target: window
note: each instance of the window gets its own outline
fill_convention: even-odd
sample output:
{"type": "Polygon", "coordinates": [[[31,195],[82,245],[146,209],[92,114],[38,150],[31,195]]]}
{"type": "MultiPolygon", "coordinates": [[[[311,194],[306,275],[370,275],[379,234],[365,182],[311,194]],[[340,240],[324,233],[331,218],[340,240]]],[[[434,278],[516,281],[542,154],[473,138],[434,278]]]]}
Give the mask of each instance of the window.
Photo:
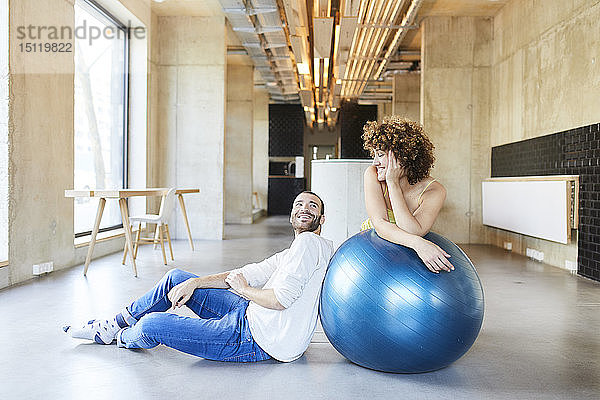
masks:
{"type": "MultiPolygon", "coordinates": [[[[75,93],[74,122],[75,135],[74,146],[74,189],[114,189],[127,187],[127,135],[128,41],[127,28],[120,23],[92,1],[76,0],[75,5],[75,28],[81,30],[86,35],[75,35],[75,93]]],[[[74,220],[75,236],[80,237],[90,234],[95,218],[98,200],[86,198],[75,198],[74,220]]],[[[122,227],[118,202],[108,201],[100,225],[100,232],[122,227]]]]}
{"type": "Polygon", "coordinates": [[[0,267],[8,258],[8,92],[8,2],[5,0],[0,0],[0,267]]]}

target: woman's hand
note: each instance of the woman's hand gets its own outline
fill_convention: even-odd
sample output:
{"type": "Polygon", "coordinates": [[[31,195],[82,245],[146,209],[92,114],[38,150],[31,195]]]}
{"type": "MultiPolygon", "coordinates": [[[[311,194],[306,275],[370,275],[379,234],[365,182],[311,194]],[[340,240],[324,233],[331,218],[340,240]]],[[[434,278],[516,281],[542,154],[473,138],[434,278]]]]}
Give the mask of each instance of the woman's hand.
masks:
{"type": "Polygon", "coordinates": [[[413,246],[413,248],[429,270],[435,273],[438,273],[442,270],[449,272],[454,269],[454,266],[448,261],[449,255],[437,245],[421,237],[418,237],[416,245],[413,246]]]}
{"type": "Polygon", "coordinates": [[[400,164],[400,163],[395,156],[392,150],[388,150],[387,165],[386,169],[385,178],[387,183],[395,183],[399,181],[405,174],[404,168],[400,164]]]}

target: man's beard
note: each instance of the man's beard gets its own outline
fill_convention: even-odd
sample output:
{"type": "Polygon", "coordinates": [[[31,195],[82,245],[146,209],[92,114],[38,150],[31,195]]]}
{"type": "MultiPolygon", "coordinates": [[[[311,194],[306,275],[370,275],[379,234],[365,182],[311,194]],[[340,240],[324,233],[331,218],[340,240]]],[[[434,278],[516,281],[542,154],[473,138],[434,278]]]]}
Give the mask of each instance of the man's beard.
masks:
{"type": "Polygon", "coordinates": [[[313,232],[317,230],[320,226],[320,222],[321,216],[320,214],[314,218],[312,222],[308,225],[303,224],[298,221],[297,218],[299,212],[298,212],[293,215],[292,220],[292,225],[293,229],[299,233],[306,232],[306,231],[311,232],[313,232]]]}

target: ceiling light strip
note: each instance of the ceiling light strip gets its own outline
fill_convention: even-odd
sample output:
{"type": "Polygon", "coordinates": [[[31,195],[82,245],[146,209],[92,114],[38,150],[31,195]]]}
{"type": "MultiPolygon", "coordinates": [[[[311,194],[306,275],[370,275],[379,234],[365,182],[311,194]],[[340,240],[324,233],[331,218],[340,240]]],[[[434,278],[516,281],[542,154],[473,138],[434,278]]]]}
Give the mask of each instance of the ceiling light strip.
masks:
{"type": "MultiPolygon", "coordinates": [[[[359,29],[361,34],[360,39],[357,43],[357,47],[350,52],[353,54],[362,55],[367,42],[367,46],[368,44],[367,38],[370,33],[370,28],[367,26],[361,26],[359,29]]],[[[370,20],[374,8],[374,4],[377,0],[373,0],[368,2],[366,8],[362,18],[358,18],[360,22],[364,22],[370,20]]],[[[348,77],[351,79],[355,79],[362,64],[362,60],[358,59],[350,66],[350,74],[348,77]]],[[[352,82],[348,84],[346,95],[351,95],[353,88],[352,82]]]]}
{"type": "MultiPolygon", "coordinates": [[[[407,29],[399,29],[396,34],[384,57],[386,59],[381,63],[374,76],[376,78],[378,78],[385,68],[391,56],[397,49],[399,45],[401,40],[407,32],[407,29]]],[[[415,19],[417,15],[418,10],[422,4],[423,0],[412,0],[412,2],[408,9],[402,22],[400,25],[411,25],[415,19]]]]}
{"type": "MultiPolygon", "coordinates": [[[[344,77],[344,81],[342,82],[341,97],[343,98],[347,96],[348,89],[349,83],[346,79],[351,79],[351,77],[356,60],[351,60],[347,67],[345,71],[344,77]]],[[[357,43],[362,38],[363,28],[357,26],[354,35],[350,49],[350,55],[355,54],[356,52],[357,43]]],[[[366,8],[368,7],[369,0],[362,0],[360,3],[358,15],[358,21],[363,21],[366,8]]]]}
{"type": "MultiPolygon", "coordinates": [[[[369,40],[374,30],[367,25],[362,27],[361,28],[362,35],[361,40],[358,44],[354,54],[361,55],[365,52],[369,45],[369,40]]],[[[374,17],[374,11],[377,7],[378,4],[380,4],[381,0],[373,0],[368,3],[367,9],[364,15],[364,20],[358,20],[364,23],[372,21],[374,17]]],[[[351,78],[355,78],[359,76],[360,72],[365,61],[360,59],[354,64],[352,73],[351,78]]],[[[348,92],[351,95],[354,89],[353,84],[350,84],[348,92]]]]}
{"type": "MultiPolygon", "coordinates": [[[[370,33],[366,40],[367,46],[365,53],[361,54],[357,54],[361,57],[360,66],[356,74],[357,77],[363,77],[369,70],[370,60],[378,55],[374,53],[377,44],[385,38],[385,29],[377,28],[371,28],[370,33]]],[[[396,4],[402,0],[394,2],[390,1],[377,2],[377,10],[372,20],[368,21],[372,25],[376,22],[380,22],[382,18],[385,18],[390,8],[394,4],[396,4]]],[[[361,86],[354,82],[351,89],[351,96],[356,96],[361,86]]]]}
{"type": "MultiPolygon", "coordinates": [[[[360,78],[364,72],[365,68],[368,64],[368,61],[364,58],[368,58],[372,56],[372,49],[376,40],[379,36],[380,29],[373,27],[374,23],[379,21],[385,8],[384,7],[386,3],[390,4],[391,2],[383,0],[376,0],[372,5],[371,9],[363,22],[367,27],[363,28],[367,31],[363,45],[364,47],[360,49],[356,54],[360,57],[356,70],[354,71],[353,78],[360,78]]],[[[349,96],[354,97],[357,90],[357,83],[350,84],[349,96]]]]}
{"type": "Polygon", "coordinates": [[[370,27],[380,16],[382,10],[382,6],[386,2],[378,0],[370,3],[370,10],[365,14],[363,19],[358,21],[366,26],[362,28],[364,35],[362,45],[353,55],[359,56],[358,60],[354,65],[353,69],[349,77],[353,81],[348,85],[347,96],[349,97],[353,97],[356,90],[356,80],[361,79],[361,72],[364,68],[365,64],[365,58],[370,56],[368,50],[372,44],[373,35],[378,29],[370,27]]]}
{"type": "MultiPolygon", "coordinates": [[[[366,62],[367,67],[362,76],[366,79],[369,79],[377,62],[383,47],[388,41],[388,40],[391,35],[391,30],[386,28],[381,30],[382,36],[373,41],[374,50],[372,54],[372,58],[366,62]]],[[[399,0],[393,3],[395,7],[391,13],[389,9],[387,9],[382,22],[388,25],[392,25],[399,16],[399,14],[401,7],[405,2],[404,0],[399,0]]],[[[367,85],[367,83],[363,81],[357,87],[354,94],[357,98],[367,85]]],[[[392,5],[391,1],[388,5],[392,5]]]]}

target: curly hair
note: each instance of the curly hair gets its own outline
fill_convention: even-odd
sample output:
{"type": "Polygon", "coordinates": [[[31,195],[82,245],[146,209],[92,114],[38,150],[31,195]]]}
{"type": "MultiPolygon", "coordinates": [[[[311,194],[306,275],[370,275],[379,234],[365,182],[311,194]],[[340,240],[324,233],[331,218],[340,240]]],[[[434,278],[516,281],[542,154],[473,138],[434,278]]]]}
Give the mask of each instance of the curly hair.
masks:
{"type": "Polygon", "coordinates": [[[386,151],[391,150],[398,160],[400,164],[406,171],[408,182],[412,185],[428,177],[435,160],[433,153],[434,146],[428,138],[420,124],[405,118],[396,116],[389,116],[384,118],[381,123],[374,121],[369,121],[364,125],[362,138],[364,142],[363,147],[373,155],[376,150],[381,150],[386,151]]]}

